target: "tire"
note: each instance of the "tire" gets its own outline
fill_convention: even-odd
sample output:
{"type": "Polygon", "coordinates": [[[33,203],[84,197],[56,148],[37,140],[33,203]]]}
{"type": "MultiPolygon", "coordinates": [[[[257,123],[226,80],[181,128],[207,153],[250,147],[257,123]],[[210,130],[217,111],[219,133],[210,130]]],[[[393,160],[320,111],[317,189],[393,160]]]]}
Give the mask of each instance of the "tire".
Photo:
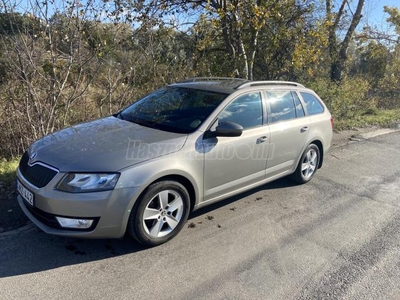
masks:
{"type": "Polygon", "coordinates": [[[314,144],[310,144],[305,150],[302,155],[298,165],[295,172],[292,174],[292,178],[298,183],[303,184],[309,182],[314,176],[318,169],[319,164],[320,160],[320,151],[318,147],[314,144]]]}
{"type": "Polygon", "coordinates": [[[183,227],[187,220],[190,208],[190,200],[189,195],[185,187],[180,183],[173,181],[161,181],[153,184],[148,187],[144,194],[135,205],[131,213],[128,225],[128,233],[139,242],[147,246],[155,246],[160,245],[168,241],[177,235],[183,227]]]}

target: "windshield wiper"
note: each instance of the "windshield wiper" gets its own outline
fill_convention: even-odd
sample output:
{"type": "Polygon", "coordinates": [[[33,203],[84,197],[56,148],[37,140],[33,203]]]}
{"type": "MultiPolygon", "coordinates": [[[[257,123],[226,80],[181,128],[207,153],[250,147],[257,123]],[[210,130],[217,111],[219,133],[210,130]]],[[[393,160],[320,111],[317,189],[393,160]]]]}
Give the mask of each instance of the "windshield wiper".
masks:
{"type": "Polygon", "coordinates": [[[159,124],[152,122],[136,118],[128,120],[139,125],[152,128],[159,129],[159,124]]]}
{"type": "Polygon", "coordinates": [[[131,117],[127,116],[127,118],[123,117],[122,112],[119,113],[114,116],[122,120],[134,123],[145,126],[150,127],[154,127],[151,125],[153,125],[152,123],[136,118],[131,117]]]}
{"type": "Polygon", "coordinates": [[[120,112],[117,116],[118,117],[122,120],[123,120],[147,127],[164,131],[180,133],[187,133],[187,131],[183,129],[179,128],[177,128],[164,124],[153,122],[135,117],[124,116],[123,118],[121,113],[120,112]]]}
{"type": "Polygon", "coordinates": [[[120,112],[113,115],[113,116],[122,120],[124,120],[123,115],[122,117],[122,112],[120,112]]]}

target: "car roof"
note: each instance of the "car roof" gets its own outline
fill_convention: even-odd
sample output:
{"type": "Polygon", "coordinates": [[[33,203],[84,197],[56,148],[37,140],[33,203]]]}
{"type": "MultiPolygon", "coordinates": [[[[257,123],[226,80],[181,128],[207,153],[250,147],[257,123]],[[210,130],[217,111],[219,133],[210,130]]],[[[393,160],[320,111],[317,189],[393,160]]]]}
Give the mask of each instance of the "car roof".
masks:
{"type": "Polygon", "coordinates": [[[217,92],[226,94],[230,94],[236,91],[237,87],[246,82],[248,82],[248,80],[236,78],[232,78],[210,77],[201,77],[199,78],[192,78],[170,85],[172,86],[176,86],[204,90],[217,92]]]}
{"type": "Polygon", "coordinates": [[[297,82],[283,81],[254,81],[238,78],[216,77],[199,77],[195,78],[192,78],[176,83],[169,85],[172,86],[190,88],[210,91],[228,94],[231,94],[237,90],[255,86],[262,87],[270,86],[277,87],[283,87],[287,88],[289,86],[292,88],[300,88],[304,89],[305,87],[297,82]]]}

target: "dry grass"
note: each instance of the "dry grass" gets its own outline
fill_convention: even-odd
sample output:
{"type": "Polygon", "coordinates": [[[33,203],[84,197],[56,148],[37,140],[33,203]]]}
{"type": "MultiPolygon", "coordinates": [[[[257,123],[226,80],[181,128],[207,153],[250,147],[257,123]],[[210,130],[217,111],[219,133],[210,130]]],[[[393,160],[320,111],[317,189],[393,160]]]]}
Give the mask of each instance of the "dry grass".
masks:
{"type": "Polygon", "coordinates": [[[366,114],[362,115],[349,119],[343,119],[339,120],[335,119],[335,129],[339,130],[346,130],[350,129],[368,127],[372,126],[387,127],[392,127],[400,123],[400,109],[393,109],[389,110],[378,110],[374,111],[370,114],[366,114]]]}
{"type": "Polygon", "coordinates": [[[0,183],[5,185],[9,185],[12,184],[16,177],[15,173],[18,166],[19,160],[20,159],[16,159],[10,160],[0,159],[0,183]]]}

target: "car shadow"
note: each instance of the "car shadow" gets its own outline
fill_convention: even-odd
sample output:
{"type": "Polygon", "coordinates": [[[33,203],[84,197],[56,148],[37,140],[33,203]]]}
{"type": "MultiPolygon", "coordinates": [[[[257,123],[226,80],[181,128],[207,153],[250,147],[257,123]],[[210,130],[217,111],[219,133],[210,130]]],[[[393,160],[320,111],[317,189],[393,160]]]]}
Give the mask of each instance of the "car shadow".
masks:
{"type": "MultiPolygon", "coordinates": [[[[49,270],[61,267],[101,260],[132,254],[142,251],[152,251],[130,238],[126,237],[122,239],[82,239],[54,236],[46,234],[39,229],[35,227],[27,231],[19,233],[15,235],[2,237],[0,239],[0,256],[2,260],[0,264],[0,278],[33,273],[49,270]]],[[[218,202],[200,209],[194,212],[190,215],[189,220],[208,213],[215,210],[233,203],[241,199],[252,195],[260,191],[264,191],[274,189],[286,188],[295,185],[292,181],[284,178],[218,202]]],[[[159,247],[168,247],[168,243],[159,247]]]]}
{"type": "Polygon", "coordinates": [[[285,177],[269,183],[268,183],[250,190],[231,197],[226,199],[206,206],[199,209],[195,211],[189,216],[189,220],[210,212],[215,210],[229,205],[239,200],[257,193],[261,191],[275,190],[276,189],[287,188],[299,185],[297,183],[287,177],[285,177]]]}
{"type": "Polygon", "coordinates": [[[147,249],[132,239],[127,237],[120,239],[101,239],[95,240],[71,238],[54,236],[46,234],[39,229],[35,227],[33,229],[16,235],[0,238],[0,256],[2,261],[0,264],[0,278],[44,271],[60,267],[96,261],[133,253],[147,249]]]}

